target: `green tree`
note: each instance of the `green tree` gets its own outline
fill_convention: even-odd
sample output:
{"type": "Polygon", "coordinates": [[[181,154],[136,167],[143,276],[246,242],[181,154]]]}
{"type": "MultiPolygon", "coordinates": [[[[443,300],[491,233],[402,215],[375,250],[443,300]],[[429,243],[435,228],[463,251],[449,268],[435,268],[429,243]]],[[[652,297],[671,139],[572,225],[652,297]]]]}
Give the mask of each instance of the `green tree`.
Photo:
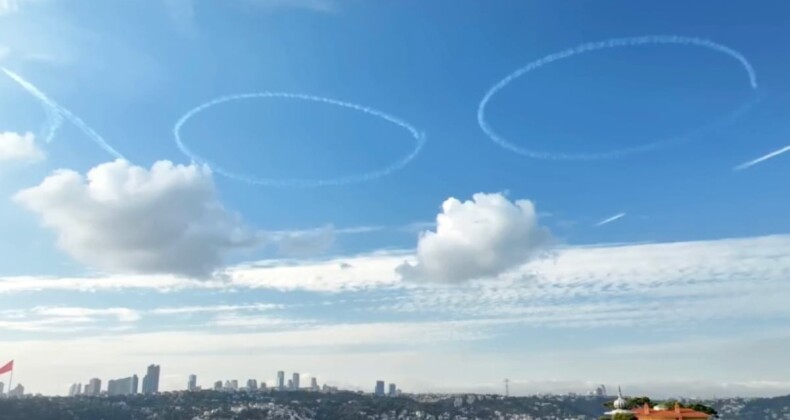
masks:
{"type": "Polygon", "coordinates": [[[702,412],[707,414],[712,415],[715,417],[719,417],[717,411],[713,408],[712,407],[701,404],[696,403],[686,407],[693,409],[693,410],[702,412]]]}
{"type": "Polygon", "coordinates": [[[628,413],[618,413],[613,416],[612,415],[612,420],[636,420],[636,416],[632,414],[628,413]]]}
{"type": "Polygon", "coordinates": [[[646,396],[641,396],[643,397],[638,397],[630,398],[628,402],[628,407],[633,409],[634,408],[638,408],[644,406],[645,403],[652,407],[652,402],[650,398],[646,396]]]}

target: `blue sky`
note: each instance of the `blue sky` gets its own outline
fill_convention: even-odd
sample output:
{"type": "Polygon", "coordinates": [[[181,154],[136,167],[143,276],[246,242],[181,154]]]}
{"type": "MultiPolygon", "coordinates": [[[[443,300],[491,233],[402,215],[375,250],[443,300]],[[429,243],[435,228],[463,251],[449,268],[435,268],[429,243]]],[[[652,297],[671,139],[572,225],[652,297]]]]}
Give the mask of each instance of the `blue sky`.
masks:
{"type": "MultiPolygon", "coordinates": [[[[125,375],[151,362],[162,363],[166,389],[182,388],[191,372],[206,384],[221,378],[272,377],[277,369],[299,370],[345,386],[367,387],[380,377],[412,390],[498,390],[502,378],[510,377],[514,392],[583,391],[598,383],[622,383],[651,394],[773,394],[790,392],[790,370],[775,367],[783,358],[771,350],[790,341],[787,310],[779,297],[790,294],[790,201],[786,193],[790,155],[780,154],[738,171],[737,166],[788,147],[789,63],[782,47],[790,6],[778,1],[755,6],[742,2],[535,2],[300,0],[153,0],[120,3],[0,0],[0,66],[27,81],[61,106],[53,111],[66,120],[46,143],[47,106],[5,73],[0,78],[0,255],[0,300],[5,357],[18,360],[18,379],[34,392],[64,393],[71,382],[125,375]],[[269,91],[328,98],[386,114],[424,133],[425,145],[411,162],[388,175],[351,184],[310,187],[249,185],[194,163],[175,146],[173,124],[191,109],[221,96],[269,91]],[[485,93],[508,74],[546,55],[591,42],[646,35],[672,35],[710,40],[742,54],[754,70],[758,87],[753,90],[744,66],[728,54],[694,45],[655,44],[590,51],[545,65],[518,78],[494,96],[486,108],[486,118],[497,133],[521,147],[558,153],[597,153],[679,138],[677,144],[613,159],[572,161],[527,158],[499,147],[478,127],[477,108],[485,93]],[[620,359],[627,370],[665,365],[656,385],[588,362],[589,356],[620,359]],[[116,161],[73,122],[78,116],[127,160],[116,161]],[[57,344],[67,361],[51,378],[51,348],[57,344]],[[97,350],[89,361],[79,355],[84,344],[97,350]],[[188,342],[206,346],[184,354],[188,342]],[[159,353],[145,345],[162,341],[159,353]]],[[[328,180],[378,171],[411,154],[418,142],[406,129],[369,113],[314,101],[278,97],[229,101],[201,111],[183,125],[182,139],[193,152],[224,168],[254,178],[328,180]]]]}

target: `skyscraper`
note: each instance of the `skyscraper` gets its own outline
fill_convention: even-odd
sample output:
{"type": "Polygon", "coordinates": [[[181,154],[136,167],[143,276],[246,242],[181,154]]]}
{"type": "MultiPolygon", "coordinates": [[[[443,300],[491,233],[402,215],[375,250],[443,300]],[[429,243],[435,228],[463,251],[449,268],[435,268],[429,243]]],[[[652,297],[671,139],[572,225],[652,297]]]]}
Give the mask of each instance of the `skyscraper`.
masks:
{"type": "Polygon", "coordinates": [[[292,390],[293,388],[293,383],[292,379],[288,379],[287,385],[287,389],[292,390]]]}
{"type": "Polygon", "coordinates": [[[375,395],[378,396],[384,396],[385,394],[385,385],[384,381],[378,380],[376,383],[375,391],[375,395]]]}
{"type": "Polygon", "coordinates": [[[222,389],[223,383],[222,385],[222,381],[216,381],[214,384],[214,390],[218,391],[222,389]]]}
{"type": "Polygon", "coordinates": [[[78,395],[82,395],[83,393],[83,385],[82,383],[78,383],[77,385],[77,389],[76,394],[78,395]]]}
{"type": "Polygon", "coordinates": [[[232,380],[230,380],[230,386],[229,388],[234,391],[238,390],[238,380],[234,379],[232,380]]]}
{"type": "Polygon", "coordinates": [[[285,372],[283,371],[278,371],[277,376],[277,389],[281,391],[285,389],[285,372]]]}
{"type": "Polygon", "coordinates": [[[300,386],[300,374],[298,373],[293,373],[292,378],[292,385],[291,389],[294,390],[299,390],[300,386]]]}
{"type": "Polygon", "coordinates": [[[129,377],[118,379],[108,381],[107,390],[107,394],[111,396],[114,395],[120,395],[137,394],[138,380],[137,374],[129,377]]]}
{"type": "Polygon", "coordinates": [[[246,386],[247,390],[250,391],[257,391],[258,387],[257,380],[253,379],[248,379],[246,386]]]}
{"type": "Polygon", "coordinates": [[[197,387],[196,383],[197,379],[196,375],[194,374],[190,374],[192,375],[189,375],[187,390],[190,391],[195,391],[197,387]]]}
{"type": "Polygon", "coordinates": [[[148,394],[157,393],[159,389],[160,365],[153,365],[148,366],[146,375],[143,377],[142,391],[144,394],[148,394]]]}
{"type": "Polygon", "coordinates": [[[311,380],[310,390],[315,391],[321,390],[320,389],[318,385],[317,379],[316,377],[312,377],[311,380]]]}
{"type": "Polygon", "coordinates": [[[397,393],[397,391],[396,384],[392,383],[389,384],[388,396],[391,397],[395,397],[397,393]]]}
{"type": "Polygon", "coordinates": [[[93,396],[97,396],[100,394],[101,390],[101,380],[98,378],[92,378],[86,386],[85,394],[88,395],[93,396]]]}

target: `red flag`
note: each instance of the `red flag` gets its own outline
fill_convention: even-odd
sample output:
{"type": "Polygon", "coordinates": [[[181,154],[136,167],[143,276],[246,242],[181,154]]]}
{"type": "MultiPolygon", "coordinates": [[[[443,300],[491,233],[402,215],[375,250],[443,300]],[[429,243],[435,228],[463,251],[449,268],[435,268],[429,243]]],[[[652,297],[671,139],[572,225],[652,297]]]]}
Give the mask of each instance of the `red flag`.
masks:
{"type": "Polygon", "coordinates": [[[13,365],[14,361],[13,360],[3,365],[5,366],[0,367],[0,375],[9,372],[13,370],[13,365]]]}

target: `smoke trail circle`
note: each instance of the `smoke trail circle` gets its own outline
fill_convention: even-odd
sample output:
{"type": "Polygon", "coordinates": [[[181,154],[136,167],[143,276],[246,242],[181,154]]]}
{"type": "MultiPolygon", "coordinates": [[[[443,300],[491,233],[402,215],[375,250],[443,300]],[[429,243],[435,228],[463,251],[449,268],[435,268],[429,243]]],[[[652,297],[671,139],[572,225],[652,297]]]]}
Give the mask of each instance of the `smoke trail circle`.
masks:
{"type": "Polygon", "coordinates": [[[411,162],[421,152],[426,140],[425,135],[417,130],[414,126],[392,115],[364,106],[324,97],[303,94],[276,92],[258,92],[229,95],[220,97],[200,105],[189,111],[178,120],[172,130],[177,147],[194,162],[207,165],[215,172],[228,178],[251,184],[274,187],[300,187],[305,188],[329,186],[336,186],[369,181],[383,177],[401,169],[411,162]],[[381,169],[365,173],[340,177],[323,179],[301,179],[297,178],[285,179],[257,177],[234,172],[209,161],[192,151],[183,141],[181,133],[184,124],[201,112],[209,108],[228,102],[239,100],[275,98],[306,101],[327,104],[349,109],[379,118],[395,125],[407,131],[415,139],[415,145],[409,154],[381,169]]]}
{"type": "Polygon", "coordinates": [[[515,80],[530,72],[548,64],[580,54],[599,50],[622,47],[633,47],[651,44],[669,44],[700,47],[724,54],[738,61],[746,73],[750,88],[756,93],[758,88],[756,73],[751,64],[741,53],[729,47],[706,39],[669,35],[650,35],[641,37],[618,38],[584,44],[551,54],[529,63],[513,72],[491,87],[486,93],[479,104],[477,112],[478,124],[484,133],[495,143],[508,150],[531,158],[559,160],[592,160],[617,158],[632,154],[650,151],[682,141],[692,136],[719,126],[743,114],[753,107],[761,99],[759,95],[718,121],[695,130],[690,134],[671,139],[654,142],[632,147],[597,153],[584,153],[572,154],[541,151],[519,146],[497,134],[485,118],[486,108],[493,97],[515,80]]]}
{"type": "Polygon", "coordinates": [[[43,130],[44,138],[47,143],[51,142],[58,128],[65,119],[72,123],[97,145],[115,158],[124,159],[123,155],[116,150],[105,140],[80,118],[69,111],[50,98],[35,86],[17,74],[1,66],[0,69],[10,78],[18,84],[26,91],[42,103],[47,113],[47,122],[43,130]]]}

